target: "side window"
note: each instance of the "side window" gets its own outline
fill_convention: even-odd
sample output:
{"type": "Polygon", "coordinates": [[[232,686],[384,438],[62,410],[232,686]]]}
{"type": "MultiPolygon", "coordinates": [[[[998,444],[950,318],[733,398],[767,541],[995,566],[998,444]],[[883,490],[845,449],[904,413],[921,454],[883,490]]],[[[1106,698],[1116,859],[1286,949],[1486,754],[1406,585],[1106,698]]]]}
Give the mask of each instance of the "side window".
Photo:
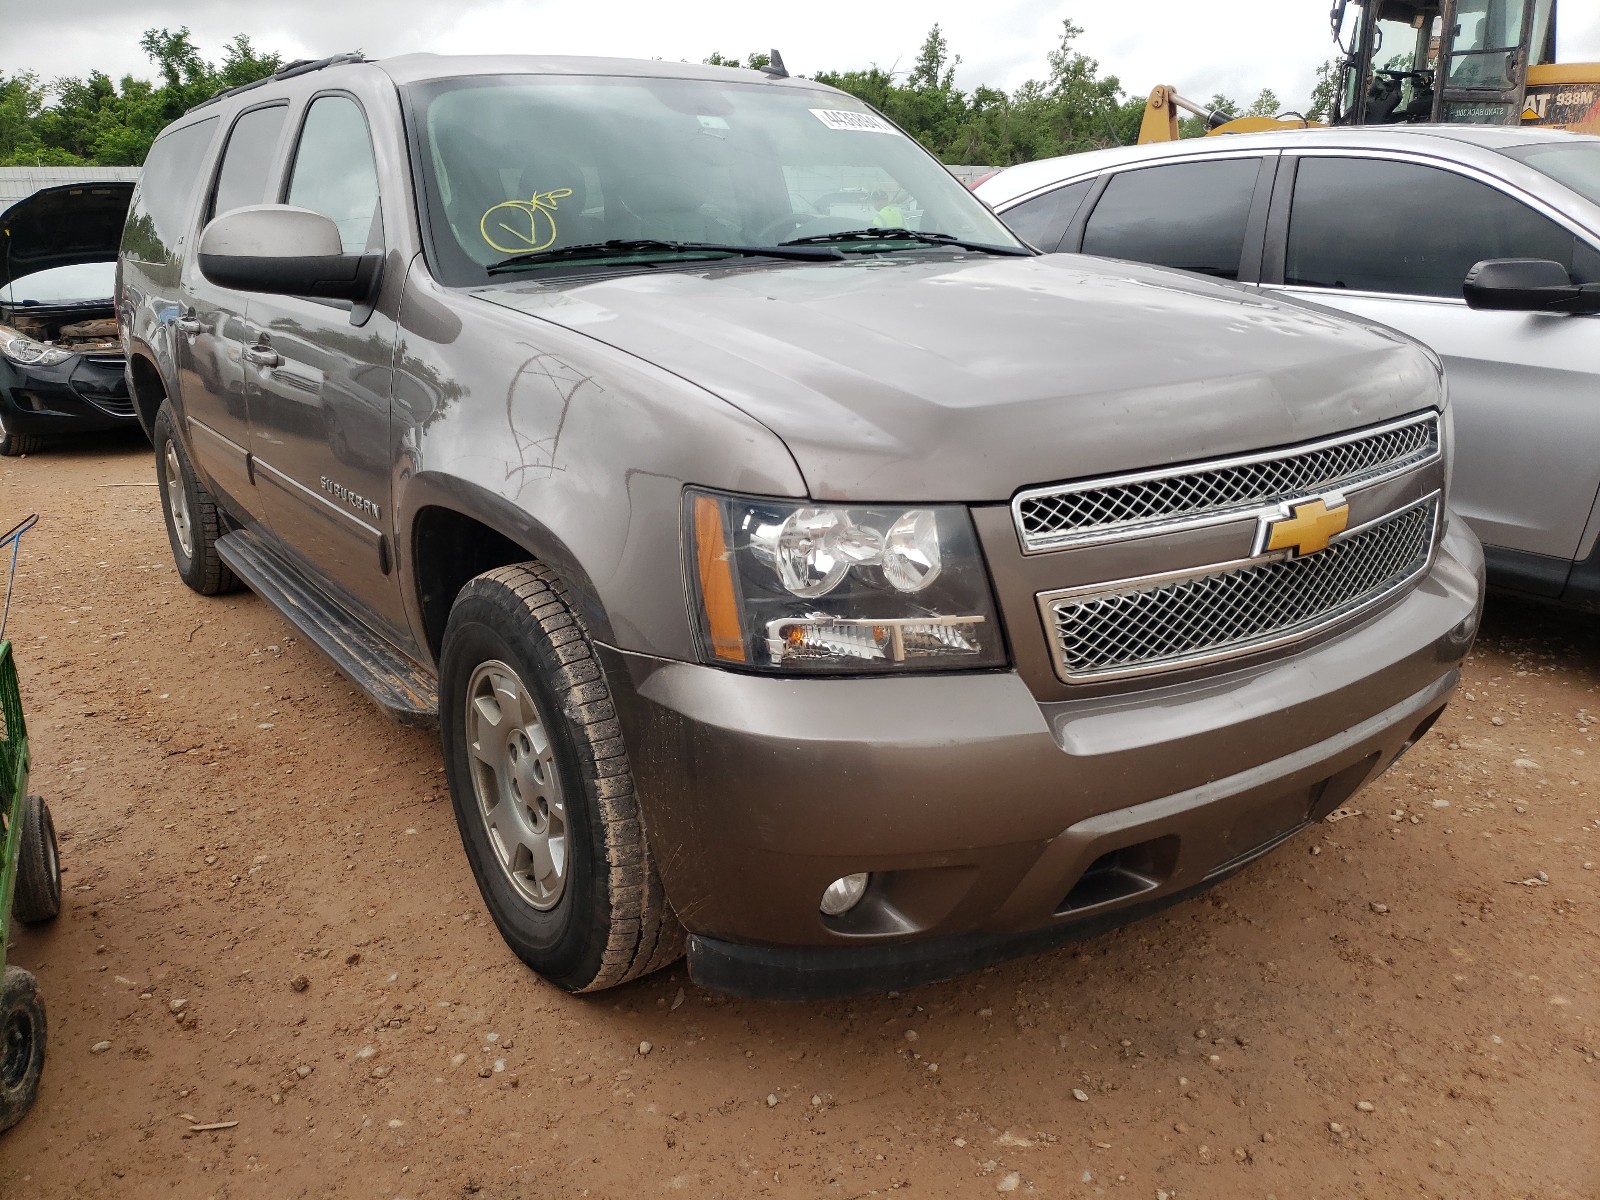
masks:
{"type": "Polygon", "coordinates": [[[206,211],[205,220],[240,207],[263,203],[267,198],[268,177],[288,110],[286,104],[249,111],[236,121],[229,136],[211,202],[206,211]]]}
{"type": "Polygon", "coordinates": [[[1038,248],[1047,252],[1055,251],[1095,181],[1090,179],[1068,185],[1032,198],[1001,213],[1002,219],[1014,233],[1038,248]]]}
{"type": "Polygon", "coordinates": [[[130,208],[123,244],[128,253],[143,262],[160,263],[175,257],[175,245],[182,238],[206,152],[217,126],[217,118],[212,117],[161,136],[154,143],[148,155],[130,208]]]}
{"type": "Polygon", "coordinates": [[[321,213],[338,225],[345,253],[357,253],[381,247],[382,237],[375,156],[365,117],[358,105],[348,97],[335,95],[316,98],[307,111],[296,150],[285,203],[321,213]]]}
{"type": "Polygon", "coordinates": [[[1285,283],[1298,286],[1460,299],[1465,278],[1477,261],[1494,258],[1538,258],[1561,262],[1579,282],[1600,282],[1600,255],[1556,223],[1495,188],[1439,168],[1384,160],[1311,157],[1299,162],[1286,253],[1285,283]]]}
{"type": "Polygon", "coordinates": [[[1128,259],[1197,272],[1224,279],[1236,280],[1244,248],[1246,228],[1260,168],[1260,159],[1229,159],[1212,162],[1194,162],[1124,171],[1113,177],[1086,225],[1083,253],[1128,259]]]}

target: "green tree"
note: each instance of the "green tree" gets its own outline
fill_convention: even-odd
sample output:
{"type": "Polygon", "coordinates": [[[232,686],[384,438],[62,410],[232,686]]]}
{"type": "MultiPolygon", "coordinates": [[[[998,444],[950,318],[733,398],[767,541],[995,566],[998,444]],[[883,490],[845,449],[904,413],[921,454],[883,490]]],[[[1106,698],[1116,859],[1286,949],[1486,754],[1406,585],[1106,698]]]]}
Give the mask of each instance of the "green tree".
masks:
{"type": "Polygon", "coordinates": [[[141,165],[152,141],[167,123],[222,89],[252,82],[274,73],[283,65],[280,54],[259,52],[246,34],[237,34],[223,49],[220,65],[205,60],[185,26],[175,32],[164,28],[146,30],[139,43],[157,70],[156,82],[127,76],[115,83],[103,72],[93,71],[81,78],[63,77],[43,86],[32,73],[0,79],[0,164],[69,165],[74,164],[141,165]]]}
{"type": "MultiPolygon", "coordinates": [[[[26,72],[9,78],[0,76],[0,165],[43,165],[46,148],[39,133],[38,122],[46,100],[46,93],[35,74],[26,72]]],[[[50,147],[54,154],[65,154],[50,147]]]]}
{"type": "Polygon", "coordinates": [[[169,121],[181,116],[187,109],[213,95],[219,87],[215,71],[202,57],[186,25],[174,33],[165,28],[146,30],[140,41],[140,47],[156,66],[162,82],[158,90],[164,113],[169,121]]]}
{"type": "Polygon", "coordinates": [[[1315,85],[1305,114],[1309,120],[1327,122],[1332,117],[1342,78],[1342,73],[1339,60],[1333,59],[1325,62],[1317,69],[1315,85]]]}
{"type": "Polygon", "coordinates": [[[734,57],[725,56],[718,52],[714,51],[703,62],[708,65],[759,70],[771,64],[771,57],[769,53],[752,52],[742,61],[734,57]]]}
{"type": "Polygon", "coordinates": [[[282,56],[276,53],[259,53],[245,33],[239,33],[225,45],[221,62],[214,74],[219,86],[225,88],[240,86],[269,76],[277,72],[283,65],[282,56]]]}
{"type": "Polygon", "coordinates": [[[819,72],[814,76],[817,81],[850,93],[881,111],[887,112],[891,104],[891,96],[897,89],[891,74],[874,64],[867,69],[841,73],[819,72]]]}
{"type": "Polygon", "coordinates": [[[1130,106],[1116,76],[1101,76],[1098,62],[1075,48],[1083,29],[1069,19],[1064,21],[1057,46],[1046,56],[1050,74],[1043,80],[1028,80],[1010,95],[984,88],[974,93],[968,126],[954,144],[947,160],[1004,165],[1135,141],[1143,102],[1130,106]]]}
{"type": "Polygon", "coordinates": [[[950,54],[948,43],[939,25],[935,24],[928,33],[904,84],[890,94],[886,108],[888,115],[937,155],[946,156],[957,142],[967,111],[966,97],[954,84],[954,73],[961,60],[950,54]]]}
{"type": "Polygon", "coordinates": [[[67,152],[82,161],[94,161],[95,142],[109,115],[118,109],[118,90],[107,75],[97,71],[82,79],[62,78],[52,83],[53,102],[39,115],[37,128],[42,141],[67,152]]]}
{"type": "Polygon", "coordinates": [[[1275,93],[1269,88],[1264,88],[1243,115],[1250,117],[1262,117],[1275,118],[1283,109],[1283,105],[1275,93]]]}

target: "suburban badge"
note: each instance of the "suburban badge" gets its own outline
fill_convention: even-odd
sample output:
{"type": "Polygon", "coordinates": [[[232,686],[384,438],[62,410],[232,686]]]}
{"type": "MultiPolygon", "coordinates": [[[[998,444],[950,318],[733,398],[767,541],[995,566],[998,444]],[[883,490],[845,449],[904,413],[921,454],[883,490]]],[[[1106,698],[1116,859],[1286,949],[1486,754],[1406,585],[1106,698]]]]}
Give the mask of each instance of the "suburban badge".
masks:
{"type": "Polygon", "coordinates": [[[379,507],[376,503],[326,476],[321,476],[319,482],[323,491],[343,501],[352,508],[377,518],[381,516],[379,507]]]}

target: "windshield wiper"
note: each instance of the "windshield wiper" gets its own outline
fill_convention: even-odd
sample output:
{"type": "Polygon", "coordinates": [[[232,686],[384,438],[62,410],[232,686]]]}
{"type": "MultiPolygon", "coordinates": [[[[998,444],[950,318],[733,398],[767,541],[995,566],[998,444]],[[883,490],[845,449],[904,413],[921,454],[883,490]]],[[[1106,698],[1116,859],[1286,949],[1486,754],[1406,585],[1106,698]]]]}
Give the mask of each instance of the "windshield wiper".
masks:
{"type": "Polygon", "coordinates": [[[981,243],[958,238],[945,233],[917,231],[901,227],[889,227],[879,229],[869,228],[836,233],[812,235],[783,242],[783,247],[799,247],[841,242],[896,241],[945,246],[1004,256],[1033,256],[1034,251],[1025,248],[981,243]]]}
{"type": "Polygon", "coordinates": [[[836,261],[842,258],[842,252],[821,246],[807,247],[789,244],[778,246],[760,246],[638,238],[634,239],[609,239],[601,242],[580,244],[518,254],[487,266],[486,270],[490,275],[532,266],[593,259],[602,259],[654,253],[710,253],[747,257],[769,257],[799,261],[836,261]]]}

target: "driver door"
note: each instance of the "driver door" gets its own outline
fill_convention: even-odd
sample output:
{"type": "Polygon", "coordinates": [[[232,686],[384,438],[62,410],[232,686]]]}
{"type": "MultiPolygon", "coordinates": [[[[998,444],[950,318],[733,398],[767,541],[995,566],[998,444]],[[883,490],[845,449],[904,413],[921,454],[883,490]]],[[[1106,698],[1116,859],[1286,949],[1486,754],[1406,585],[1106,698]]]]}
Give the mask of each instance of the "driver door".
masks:
{"type": "MultiPolygon", "coordinates": [[[[262,293],[250,296],[242,354],[256,476],[271,528],[284,548],[333,593],[355,598],[357,607],[382,631],[400,641],[406,625],[390,541],[390,398],[396,338],[392,313],[353,308],[350,303],[262,293]]],[[[381,251],[385,244],[376,161],[365,112],[351,95],[331,92],[314,97],[305,110],[283,188],[283,202],[323,214],[338,226],[346,252],[381,251]]]]}

